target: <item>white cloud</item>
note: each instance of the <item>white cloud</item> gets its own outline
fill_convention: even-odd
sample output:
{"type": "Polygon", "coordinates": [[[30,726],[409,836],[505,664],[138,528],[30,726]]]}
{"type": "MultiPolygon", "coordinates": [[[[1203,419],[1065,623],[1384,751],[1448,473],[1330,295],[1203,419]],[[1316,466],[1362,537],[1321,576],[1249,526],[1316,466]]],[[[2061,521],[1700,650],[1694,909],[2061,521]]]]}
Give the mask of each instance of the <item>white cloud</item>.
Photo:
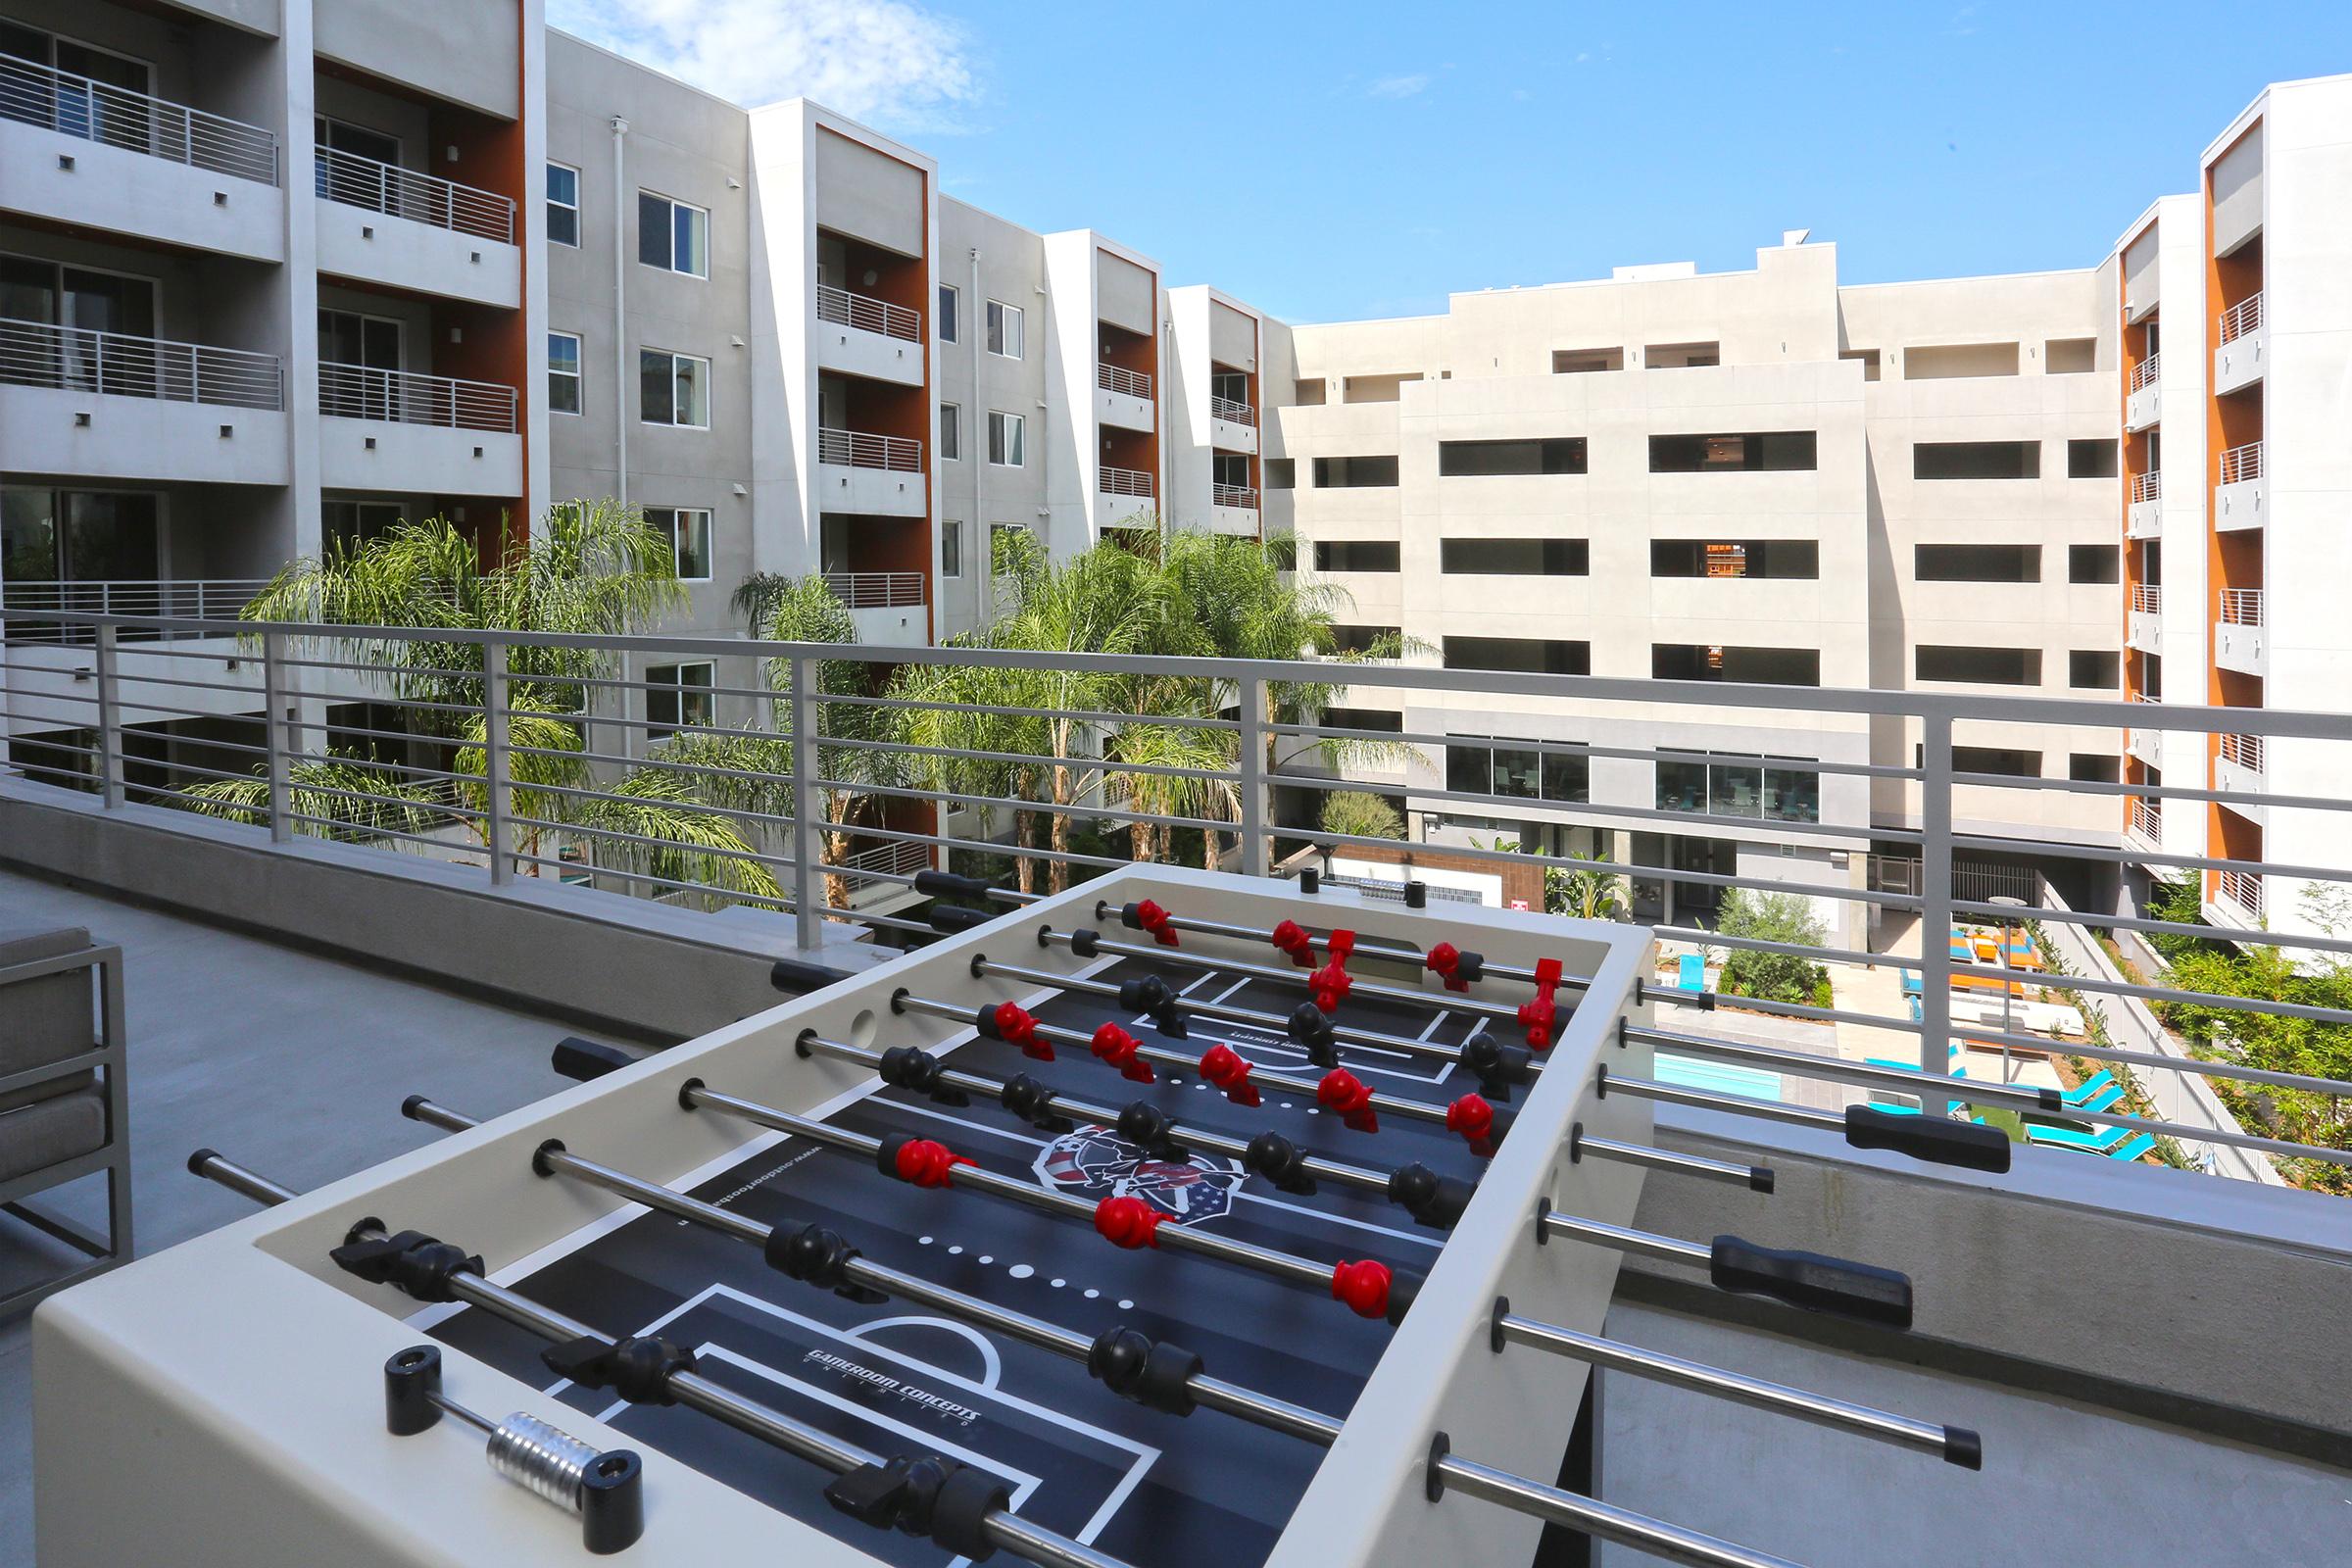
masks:
{"type": "Polygon", "coordinates": [[[550,23],[749,108],[805,95],[853,118],[907,128],[953,130],[956,113],[978,97],[964,35],[955,23],[902,0],[547,0],[550,23]]]}
{"type": "Polygon", "coordinates": [[[1429,85],[1429,77],[1423,74],[1377,78],[1365,89],[1368,96],[1393,100],[1408,98],[1422,92],[1429,85]]]}

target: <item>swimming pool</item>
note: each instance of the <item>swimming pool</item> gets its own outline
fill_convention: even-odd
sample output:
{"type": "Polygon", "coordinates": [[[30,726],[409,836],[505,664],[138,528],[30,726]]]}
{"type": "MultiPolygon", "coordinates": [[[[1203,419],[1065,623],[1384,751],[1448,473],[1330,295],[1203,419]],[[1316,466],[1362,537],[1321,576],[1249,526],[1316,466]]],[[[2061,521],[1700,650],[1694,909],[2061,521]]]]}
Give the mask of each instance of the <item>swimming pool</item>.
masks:
{"type": "Polygon", "coordinates": [[[1655,1056],[1654,1073],[1658,1081],[1705,1091],[1772,1101],[1782,1099],[1782,1074],[1729,1063],[1688,1057],[1660,1053],[1655,1056]]]}

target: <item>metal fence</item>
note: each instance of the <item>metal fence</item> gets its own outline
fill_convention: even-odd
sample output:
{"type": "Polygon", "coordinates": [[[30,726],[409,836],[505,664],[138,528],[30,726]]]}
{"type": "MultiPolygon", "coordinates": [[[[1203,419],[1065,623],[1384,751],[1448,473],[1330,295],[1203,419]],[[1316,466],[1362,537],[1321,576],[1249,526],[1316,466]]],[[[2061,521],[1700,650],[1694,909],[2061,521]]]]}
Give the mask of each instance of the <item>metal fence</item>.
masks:
{"type": "Polygon", "coordinates": [[[1211,418],[1243,425],[1254,427],[1256,421],[1253,410],[1250,404],[1236,400],[1212,396],[1210,400],[1211,418]]]}
{"type": "Polygon", "coordinates": [[[517,389],[500,384],[324,362],[318,366],[318,404],[321,415],[512,434],[517,429],[517,389]]]}
{"type": "Polygon", "coordinates": [[[277,138],[268,129],[75,74],[0,52],[0,119],[32,124],[92,142],[273,186],[279,182],[277,138]]]}
{"type": "Polygon", "coordinates": [[[829,427],[819,427],[818,461],[823,464],[905,472],[922,472],[922,442],[916,439],[829,427]]]}
{"type": "Polygon", "coordinates": [[[1101,389],[1117,394],[1149,401],[1152,395],[1152,381],[1150,375],[1107,363],[1098,363],[1098,384],[1101,389]]]}
{"type": "Polygon", "coordinates": [[[2231,484],[2259,478],[2263,475],[2264,442],[2256,441],[2226,449],[2222,454],[2220,466],[2221,484],[2231,484]]]}
{"type": "Polygon", "coordinates": [[[827,588],[845,605],[853,609],[921,607],[926,601],[927,575],[919,571],[863,571],[859,572],[827,572],[822,575],[827,588]]]}
{"type": "Polygon", "coordinates": [[[281,362],[272,355],[0,317],[0,384],[280,412],[284,404],[281,362]]]}
{"type": "Polygon", "coordinates": [[[316,149],[316,194],[335,202],[503,243],[515,243],[515,204],[513,198],[321,145],[316,149]]]}
{"type": "Polygon", "coordinates": [[[819,319],[906,341],[921,341],[921,316],[916,310],[821,283],[815,289],[816,314],[819,319]]]}
{"type": "MultiPolygon", "coordinates": [[[[2184,992],[2160,973],[2054,974],[2017,945],[2022,921],[2105,937],[2255,942],[2309,967],[2346,962],[2352,944],[2303,895],[2347,884],[2343,798],[2078,773],[2064,760],[2126,716],[2117,703],[1621,679],[1377,664],[1060,655],[1019,651],[283,625],[26,610],[5,616],[9,763],[26,781],[87,790],[107,809],[174,806],[248,825],[259,844],[323,834],[469,866],[490,883],[548,876],[617,894],[775,910],[806,949],[866,932],[899,944],[925,940],[923,869],[952,867],[997,879],[1002,908],[1033,886],[1173,852],[1272,875],[1277,834],[1291,846],[1394,849],[1395,841],[1321,830],[1319,802],[1333,790],[1381,788],[1421,813],[1488,825],[1430,847],[1471,868],[1536,867],[1612,882],[1614,908],[1653,923],[1668,952],[1706,951],[1722,977],[1693,992],[1682,967],[1653,977],[1661,1050],[1739,1066],[1756,1098],[1896,1095],[1979,1112],[2024,1111],[2033,1128],[2089,1155],[2225,1148],[2306,1171],[2352,1166],[2351,1083],[2245,1060],[2233,1040],[2270,1021],[2352,1027],[2352,1011],[2268,994],[2184,992]],[[1821,777],[1818,813],[1788,821],[1720,814],[1655,776],[1736,732],[1735,765],[1802,763],[1821,777]],[[1446,765],[1464,742],[1450,715],[1516,707],[1557,738],[1507,742],[1540,760],[1542,800],[1446,765]],[[2093,1034],[2052,997],[2125,998],[2236,1020],[2194,1050],[2180,1037],[2148,1051],[2093,1034]],[[2092,1068],[2124,1089],[2180,1073],[2210,1080],[2239,1119],[2217,1127],[2165,1120],[2147,1100],[2105,1097],[2092,1068]],[[1787,894],[1846,923],[1816,942],[1722,930],[1725,899],[1787,894]],[[1733,958],[1745,953],[1824,965],[1827,988],[1788,995],[1742,988],[1733,958]],[[1992,742],[2060,758],[2051,772],[1974,772],[1959,750],[1992,742]],[[1324,719],[1283,708],[1286,690],[1348,681],[1349,708],[1324,719]],[[2204,919],[2160,911],[2149,876],[2192,886],[2204,919]],[[2264,831],[2328,851],[2308,860],[2246,854],[2264,831]],[[1296,762],[1328,743],[1381,748],[1370,763],[1296,762]],[[2089,891],[2036,906],[2023,867],[2089,891]],[[2169,844],[2158,830],[2165,803],[2202,832],[2169,844]],[[1385,703],[1401,724],[1362,729],[1351,715],[1385,703]],[[1662,914],[1627,906],[1663,888],[1662,914]]],[[[2308,759],[2296,777],[2335,777],[2352,746],[2352,716],[2169,705],[2146,716],[2167,733],[2238,736],[2308,759]]]]}
{"type": "Polygon", "coordinates": [[[1100,481],[1102,494],[1150,499],[1153,494],[1153,479],[1150,472],[1102,464],[1100,467],[1100,481]]]}
{"type": "Polygon", "coordinates": [[[2219,329],[2219,342],[2226,344],[2260,329],[2263,324],[2264,296],[2260,291],[2225,310],[2220,318],[2219,329]]]}

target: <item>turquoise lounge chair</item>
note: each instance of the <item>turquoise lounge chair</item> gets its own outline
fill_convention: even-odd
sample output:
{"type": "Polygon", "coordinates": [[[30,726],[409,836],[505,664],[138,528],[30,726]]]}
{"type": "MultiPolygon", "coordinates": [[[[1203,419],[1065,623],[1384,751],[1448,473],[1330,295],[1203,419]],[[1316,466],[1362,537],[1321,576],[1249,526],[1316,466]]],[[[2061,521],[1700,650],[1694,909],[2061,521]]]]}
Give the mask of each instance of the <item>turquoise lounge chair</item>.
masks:
{"type": "Polygon", "coordinates": [[[2156,1146],[2155,1136],[2143,1132],[2138,1134],[2123,1145],[2108,1152],[2108,1157],[2126,1161],[2135,1161],[2156,1146]]]}
{"type": "Polygon", "coordinates": [[[2028,1123],[2027,1134],[2031,1143],[2094,1153],[2107,1153],[2133,1136],[2132,1128],[2122,1125],[2110,1125],[2091,1130],[2069,1127],[2053,1127],[2028,1123]]]}
{"type": "Polygon", "coordinates": [[[1700,992],[1705,990],[1703,954],[1686,954],[1679,956],[1677,987],[1686,991],[1700,992]]]}
{"type": "Polygon", "coordinates": [[[2110,1071],[2102,1069],[2083,1083],[2062,1093],[2062,1102],[2071,1106],[2081,1106],[2088,1100],[2116,1084],[2110,1071]]]}

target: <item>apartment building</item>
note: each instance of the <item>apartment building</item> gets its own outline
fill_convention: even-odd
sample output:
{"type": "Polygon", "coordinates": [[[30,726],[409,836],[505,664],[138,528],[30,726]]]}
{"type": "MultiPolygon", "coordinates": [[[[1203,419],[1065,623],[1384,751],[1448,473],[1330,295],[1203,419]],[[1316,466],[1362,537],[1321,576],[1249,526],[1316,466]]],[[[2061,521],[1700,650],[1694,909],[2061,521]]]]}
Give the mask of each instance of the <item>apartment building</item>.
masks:
{"type": "MultiPolygon", "coordinates": [[[[2352,89],[2337,78],[2270,88],[2205,155],[2200,192],[2159,200],[2080,271],[1855,286],[1839,281],[1837,248],[1791,232],[1741,272],[1632,266],[1604,279],[1459,295],[1433,318],[1292,327],[1208,285],[1173,287],[1146,250],[1089,229],[1043,234],[942,194],[937,160],[804,100],[746,110],[545,26],[538,1],[0,0],[0,592],[12,603],[219,612],[292,555],[439,513],[490,545],[564,497],[622,497],[668,532],[691,598],[677,630],[742,630],[735,590],[752,576],[825,571],[871,643],[938,641],[987,620],[993,541],[1019,527],[1061,554],[1152,519],[1245,535],[1295,529],[1314,571],[1349,592],[1351,641],[1391,632],[1456,668],[2335,707],[2344,649],[2321,607],[2342,564],[2322,508],[2342,482],[2343,251],[2320,214],[2348,187],[2336,158],[2352,89]],[[2284,530],[2297,572],[2267,594],[2269,543],[2284,530]]],[[[1501,699],[1442,711],[1365,687],[1348,710],[1360,724],[1447,737],[1411,767],[1367,771],[1435,842],[1511,833],[1659,868],[1636,902],[1656,919],[1705,912],[1716,874],[1864,884],[1904,875],[1914,790],[1819,764],[1904,765],[1918,754],[1914,728],[1807,709],[1700,724],[1663,710],[1501,699]],[[1539,758],[1511,740],[1599,745],[1594,756],[1539,758]],[[1688,750],[1687,763],[1604,755],[1613,748],[1688,750]]],[[[1958,766],[2054,787],[1964,789],[1957,820],[1989,864],[2011,837],[2329,863],[2324,824],[2241,802],[2164,812],[2132,782],[2325,792],[2318,750],[2095,725],[2020,737],[1959,726],[1958,766]]],[[[698,688],[750,684],[750,665],[632,671],[680,688],[634,737],[731,709],[698,688]]],[[[2208,879],[2216,919],[2280,921],[2285,895],[2228,871],[2208,879]]]]}

